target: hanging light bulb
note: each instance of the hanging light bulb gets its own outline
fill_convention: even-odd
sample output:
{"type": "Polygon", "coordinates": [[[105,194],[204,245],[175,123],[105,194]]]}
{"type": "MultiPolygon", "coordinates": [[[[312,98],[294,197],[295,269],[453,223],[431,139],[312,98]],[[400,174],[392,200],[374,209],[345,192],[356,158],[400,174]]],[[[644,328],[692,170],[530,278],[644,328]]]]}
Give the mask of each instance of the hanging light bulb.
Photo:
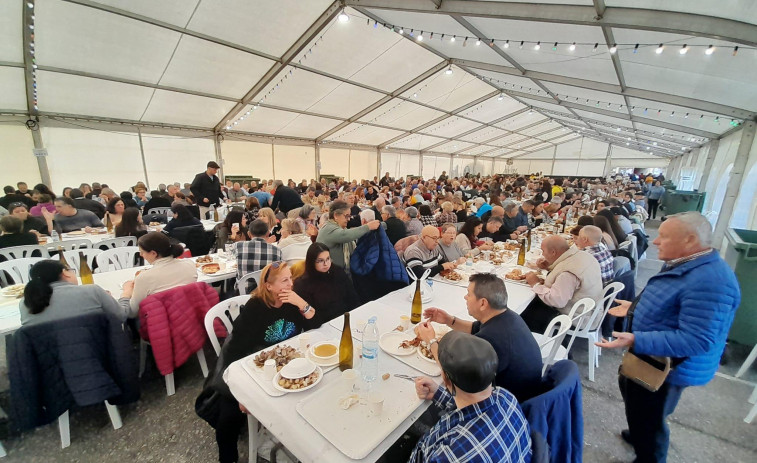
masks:
{"type": "Polygon", "coordinates": [[[498,97],[498,101],[502,101],[504,97],[504,95],[502,92],[498,97]]]}
{"type": "Polygon", "coordinates": [[[736,56],[738,52],[739,47],[737,46],[735,46],[732,53],[732,56],[736,56]]]}
{"type": "Polygon", "coordinates": [[[403,35],[404,33],[404,28],[400,27],[399,32],[400,35],[403,35]]]}
{"type": "Polygon", "coordinates": [[[451,65],[450,65],[446,71],[445,69],[445,74],[447,75],[451,75],[453,72],[451,65]]]}
{"type": "Polygon", "coordinates": [[[481,44],[481,41],[478,37],[475,44],[478,46],[481,44]]]}
{"type": "Polygon", "coordinates": [[[539,50],[540,48],[540,41],[534,46],[534,50],[539,50]]]}
{"type": "Polygon", "coordinates": [[[716,49],[712,46],[714,45],[709,45],[705,51],[706,56],[707,55],[711,55],[715,50],[716,49]]]}
{"type": "Polygon", "coordinates": [[[415,98],[419,97],[418,96],[417,92],[413,94],[413,97],[415,98]]]}
{"type": "Polygon", "coordinates": [[[510,43],[509,45],[509,40],[505,40],[507,41],[503,44],[503,48],[507,49],[508,47],[509,49],[510,43]]]}
{"type": "Polygon", "coordinates": [[[421,31],[419,35],[417,37],[417,41],[419,42],[423,41],[424,37],[423,36],[423,31],[421,31]]]}
{"type": "Polygon", "coordinates": [[[662,53],[664,49],[664,46],[661,42],[657,48],[656,48],[655,52],[656,54],[660,54],[662,53]]]}
{"type": "Polygon", "coordinates": [[[350,18],[349,17],[345,12],[343,8],[342,10],[338,16],[338,21],[342,23],[344,23],[348,22],[350,18]]]}
{"type": "Polygon", "coordinates": [[[598,43],[595,43],[594,48],[593,46],[592,52],[596,52],[598,49],[598,43]]]}
{"type": "Polygon", "coordinates": [[[519,47],[521,49],[522,49],[524,45],[524,41],[521,41],[519,47]]]}
{"type": "Polygon", "coordinates": [[[635,54],[638,52],[639,44],[635,44],[633,51],[634,55],[635,54]]]}
{"type": "Polygon", "coordinates": [[[616,53],[617,49],[617,44],[613,44],[609,49],[609,52],[612,54],[616,53]]]}
{"type": "Polygon", "coordinates": [[[552,50],[555,51],[557,50],[558,42],[555,42],[553,46],[552,50]]]}
{"type": "Polygon", "coordinates": [[[465,47],[467,44],[468,37],[465,37],[464,42],[463,40],[463,45],[461,46],[465,47]]]}
{"type": "Polygon", "coordinates": [[[575,51],[576,47],[576,43],[574,41],[569,47],[569,51],[575,51]]]}
{"type": "Polygon", "coordinates": [[[456,37],[453,35],[450,39],[450,43],[454,43],[456,41],[456,37]]]}

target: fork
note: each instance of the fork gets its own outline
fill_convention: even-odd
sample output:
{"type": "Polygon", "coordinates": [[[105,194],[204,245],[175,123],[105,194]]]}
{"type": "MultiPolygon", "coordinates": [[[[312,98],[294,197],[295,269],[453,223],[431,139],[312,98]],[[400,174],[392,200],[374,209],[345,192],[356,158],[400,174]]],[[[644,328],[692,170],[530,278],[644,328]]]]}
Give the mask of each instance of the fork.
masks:
{"type": "Polygon", "coordinates": [[[410,376],[402,374],[394,374],[394,376],[399,378],[409,380],[414,382],[417,377],[418,376],[410,376]]]}

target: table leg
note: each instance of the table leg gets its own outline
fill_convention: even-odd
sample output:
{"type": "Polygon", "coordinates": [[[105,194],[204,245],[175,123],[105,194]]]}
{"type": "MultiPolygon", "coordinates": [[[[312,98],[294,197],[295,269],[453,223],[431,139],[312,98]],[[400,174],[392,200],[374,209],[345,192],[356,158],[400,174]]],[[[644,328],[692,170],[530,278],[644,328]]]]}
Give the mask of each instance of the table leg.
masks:
{"type": "Polygon", "coordinates": [[[259,424],[258,420],[251,414],[247,414],[248,429],[249,439],[249,463],[257,463],[257,451],[260,443],[259,440],[259,434],[258,430],[259,424]]]}

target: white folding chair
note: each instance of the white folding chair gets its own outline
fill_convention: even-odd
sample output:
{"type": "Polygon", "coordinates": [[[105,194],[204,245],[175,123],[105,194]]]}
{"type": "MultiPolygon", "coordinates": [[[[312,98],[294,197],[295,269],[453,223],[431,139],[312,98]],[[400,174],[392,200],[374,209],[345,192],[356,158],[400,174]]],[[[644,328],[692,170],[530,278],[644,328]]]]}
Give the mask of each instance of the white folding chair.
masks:
{"type": "Polygon", "coordinates": [[[576,337],[587,339],[588,343],[588,354],[589,376],[590,381],[594,381],[594,368],[598,366],[599,348],[593,344],[599,341],[599,333],[602,323],[616,296],[624,287],[623,283],[615,282],[607,285],[603,291],[603,295],[602,304],[594,309],[595,302],[588,298],[582,299],[575,304],[577,305],[585,301],[591,302],[591,314],[579,320],[581,316],[573,318],[573,325],[567,334],[571,336],[570,341],[567,347],[567,351],[569,352],[576,337]]]}
{"type": "Polygon", "coordinates": [[[58,251],[60,247],[65,251],[79,249],[86,249],[92,247],[92,242],[88,239],[68,239],[55,242],[49,242],[45,246],[49,252],[53,252],[58,251]]]}
{"type": "Polygon", "coordinates": [[[246,274],[241,277],[237,280],[236,285],[241,296],[242,295],[247,295],[247,285],[248,281],[252,279],[256,282],[256,286],[260,284],[260,278],[262,273],[262,269],[257,271],[246,274]]]}
{"type": "Polygon", "coordinates": [[[167,216],[172,214],[171,209],[170,207],[155,207],[157,208],[152,208],[145,213],[148,214],[156,214],[167,215],[167,216]]]}
{"type": "Polygon", "coordinates": [[[739,369],[735,376],[737,378],[743,376],[757,359],[757,345],[755,345],[747,357],[745,361],[739,369]]]}
{"type": "Polygon", "coordinates": [[[209,338],[214,349],[218,356],[222,350],[214,329],[214,320],[217,318],[221,320],[229,334],[232,332],[233,322],[240,312],[240,307],[246,303],[250,298],[246,295],[241,295],[222,301],[217,304],[206,313],[204,320],[205,327],[209,338]]]}
{"type": "Polygon", "coordinates": [[[32,257],[36,257],[49,258],[49,252],[45,246],[35,245],[27,245],[23,246],[17,246],[0,249],[0,255],[9,261],[9,260],[32,257]]]}
{"type": "Polygon", "coordinates": [[[756,386],[747,402],[755,405],[751,409],[743,421],[750,425],[757,414],[757,386],[756,386]]]}
{"type": "Polygon", "coordinates": [[[115,248],[102,251],[96,256],[97,267],[96,273],[101,273],[109,271],[135,267],[135,257],[139,252],[139,248],[135,246],[130,246],[128,247],[115,248]]]}
{"type": "Polygon", "coordinates": [[[567,357],[567,350],[561,344],[572,323],[571,318],[567,315],[561,314],[551,320],[540,341],[539,345],[542,355],[543,367],[542,374],[544,374],[550,365],[554,363],[558,358],[561,359],[567,357]]]}
{"type": "Polygon", "coordinates": [[[84,256],[89,267],[93,272],[96,256],[103,252],[100,248],[90,248],[88,249],[82,249],[66,251],[63,251],[63,255],[66,261],[78,275],[81,263],[80,253],[84,256]]]}
{"type": "Polygon", "coordinates": [[[5,287],[14,284],[27,284],[30,280],[29,271],[34,264],[45,259],[38,257],[33,257],[31,258],[26,258],[16,259],[0,263],[0,286],[5,287]]]}
{"type": "MultiPolygon", "coordinates": [[[[67,410],[58,418],[58,422],[62,448],[66,448],[70,446],[70,434],[69,411],[67,410]]],[[[123,425],[117,406],[112,405],[106,400],[104,403],[114,429],[120,429],[123,425]]]]}
{"type": "Polygon", "coordinates": [[[128,236],[124,237],[119,237],[107,239],[103,240],[96,244],[96,247],[104,250],[114,248],[132,246],[137,246],[137,238],[133,236],[128,236]]]}

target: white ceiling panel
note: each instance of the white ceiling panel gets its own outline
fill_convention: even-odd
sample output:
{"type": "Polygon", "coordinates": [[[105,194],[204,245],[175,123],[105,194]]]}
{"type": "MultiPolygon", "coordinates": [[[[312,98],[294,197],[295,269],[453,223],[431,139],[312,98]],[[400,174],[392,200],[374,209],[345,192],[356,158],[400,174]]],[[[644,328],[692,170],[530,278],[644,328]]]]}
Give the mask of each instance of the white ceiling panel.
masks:
{"type": "Polygon", "coordinates": [[[628,127],[632,127],[631,121],[624,119],[613,117],[608,116],[588,111],[578,109],[574,109],[575,113],[589,121],[593,120],[602,122],[610,124],[614,126],[628,127]]]}
{"type": "Polygon", "coordinates": [[[13,110],[27,110],[26,94],[24,68],[0,67],[0,86],[3,90],[0,94],[0,109],[13,110]]]}
{"type": "Polygon", "coordinates": [[[389,147],[399,149],[420,150],[432,145],[446,141],[443,138],[420,134],[413,134],[387,146],[389,147]]]}
{"type": "MultiPolygon", "coordinates": [[[[475,146],[473,143],[464,142],[460,141],[452,141],[436,147],[432,149],[434,152],[445,153],[451,153],[466,149],[475,146]]],[[[467,154],[466,152],[461,154],[467,154]]]]}
{"type": "Polygon", "coordinates": [[[349,118],[382,98],[382,94],[344,83],[340,83],[335,89],[307,109],[315,113],[344,118],[349,118]]]}
{"type": "Polygon", "coordinates": [[[495,96],[476,106],[474,111],[470,112],[468,117],[483,122],[488,123],[523,109],[525,106],[505,94],[500,101],[500,96],[495,96]]]}
{"type": "Polygon", "coordinates": [[[274,134],[278,135],[313,139],[321,135],[341,123],[339,120],[318,117],[307,115],[298,115],[274,134]]]}
{"type": "Polygon", "coordinates": [[[520,130],[517,132],[526,135],[534,136],[537,134],[548,131],[555,128],[559,127],[559,124],[545,120],[545,121],[535,126],[526,129],[520,130]]]}
{"type": "Polygon", "coordinates": [[[485,127],[481,129],[467,135],[460,137],[461,140],[477,143],[481,143],[493,138],[501,136],[505,136],[508,132],[498,128],[494,127],[485,127]]]}
{"type": "Polygon", "coordinates": [[[156,83],[165,69],[180,37],[178,33],[120,16],[69,3],[51,0],[42,0],[35,3],[36,57],[39,65],[69,69],[156,83]]]}
{"type": "Polygon", "coordinates": [[[369,122],[405,130],[411,130],[444,115],[443,112],[412,103],[408,101],[399,99],[392,99],[383,105],[367,114],[359,120],[363,122],[369,122]]]}
{"type": "Polygon", "coordinates": [[[561,144],[569,141],[572,140],[580,138],[581,137],[574,133],[568,133],[563,136],[559,138],[555,138],[551,140],[550,139],[550,143],[555,144],[561,144]]]}
{"type": "MultiPolygon", "coordinates": [[[[250,114],[244,120],[238,121],[238,125],[234,126],[233,130],[262,134],[275,134],[296,118],[297,114],[295,113],[262,107],[258,107],[256,110],[252,110],[250,114]]],[[[244,110],[251,110],[253,107],[247,106],[244,110]]]]}
{"type": "Polygon", "coordinates": [[[72,114],[110,118],[134,120],[139,120],[148,104],[154,89],[96,79],[42,71],[37,72],[39,110],[42,112],[72,114]]]}
{"type": "Polygon", "coordinates": [[[194,10],[201,0],[163,0],[159,1],[149,0],[94,0],[94,3],[106,5],[143,16],[155,19],[182,27],[186,26],[194,10]]]}
{"type": "Polygon", "coordinates": [[[666,0],[664,3],[657,0],[606,0],[605,2],[608,7],[638,8],[654,10],[673,11],[679,11],[694,14],[719,17],[757,24],[757,9],[755,9],[753,0],[731,0],[727,2],[694,1],[688,0],[666,0]]]}
{"type": "Polygon", "coordinates": [[[540,108],[545,109],[563,114],[569,115],[571,114],[567,108],[563,106],[556,104],[544,102],[537,100],[520,97],[519,98],[526,104],[535,108],[540,108]]]}
{"type": "Polygon", "coordinates": [[[595,106],[599,100],[599,107],[603,109],[617,111],[627,114],[624,97],[620,95],[603,92],[577,87],[570,86],[559,84],[544,82],[545,86],[558,96],[560,100],[572,103],[585,104],[595,106]],[[622,110],[618,107],[622,105],[622,110]],[[612,104],[608,107],[608,103],[612,104]]]}
{"type": "Polygon", "coordinates": [[[278,0],[274,2],[261,1],[251,2],[238,0],[231,2],[224,0],[205,0],[200,3],[189,24],[189,29],[223,39],[259,51],[276,56],[282,56],[323,12],[333,2],[330,0],[310,0],[306,2],[298,0],[278,0]]]}
{"type": "Polygon", "coordinates": [[[477,78],[453,66],[453,74],[449,75],[445,71],[441,71],[424,83],[423,88],[417,91],[413,89],[407,91],[402,95],[408,98],[414,97],[414,93],[417,93],[417,101],[448,111],[456,109],[493,91],[494,89],[477,78]]]}
{"type": "Polygon", "coordinates": [[[636,123],[637,129],[642,132],[638,134],[638,138],[643,138],[657,134],[661,136],[665,136],[667,138],[686,140],[692,143],[703,143],[708,140],[705,138],[683,133],[662,128],[646,124],[636,123]]]}
{"type": "Polygon", "coordinates": [[[512,134],[505,137],[492,141],[487,144],[498,146],[506,146],[517,143],[517,142],[521,142],[528,139],[528,137],[518,134],[512,134]]]}
{"type": "Polygon", "coordinates": [[[481,126],[482,125],[477,122],[472,121],[455,116],[452,116],[421,130],[421,133],[446,137],[452,137],[481,126]]]}
{"type": "Polygon", "coordinates": [[[328,137],[327,140],[332,141],[336,141],[348,143],[355,143],[371,145],[378,145],[403,133],[403,131],[375,127],[362,124],[353,123],[343,128],[343,129],[328,137]]]}
{"type": "Polygon", "coordinates": [[[518,115],[496,124],[496,126],[507,130],[514,131],[522,127],[541,121],[548,120],[545,116],[536,111],[530,112],[532,113],[527,112],[519,114],[518,115]]]}
{"type": "Polygon", "coordinates": [[[568,45],[573,42],[586,43],[604,43],[604,37],[599,27],[552,23],[541,23],[525,21],[483,18],[465,18],[488,37],[496,39],[511,39],[511,46],[505,52],[525,69],[581,78],[591,76],[595,80],[617,84],[617,78],[608,52],[605,47],[596,52],[592,51],[593,46],[578,46],[574,52],[568,51],[568,45]],[[521,48],[512,42],[516,40],[529,42],[521,48]],[[533,49],[536,41],[542,41],[540,50],[533,49]],[[556,51],[552,50],[554,42],[560,42],[556,51]],[[569,37],[570,43],[565,43],[569,37]]]}
{"type": "Polygon", "coordinates": [[[533,152],[542,150],[547,148],[551,148],[553,145],[549,143],[538,143],[525,147],[525,150],[528,151],[533,152]]]}
{"type": "Polygon", "coordinates": [[[161,90],[156,90],[144,115],[141,120],[146,121],[205,127],[214,127],[228,113],[235,103],[230,101],[220,100],[161,90]]]}
{"type": "Polygon", "coordinates": [[[702,113],[692,113],[696,114],[685,117],[688,110],[678,107],[640,99],[630,98],[629,101],[637,107],[635,114],[645,118],[707,131],[717,133],[722,133],[730,129],[730,118],[720,117],[719,122],[715,122],[715,115],[709,113],[700,119],[699,115],[702,113]],[[650,108],[645,115],[639,108],[650,108]],[[661,110],[659,114],[657,110],[661,110]]]}
{"type": "Polygon", "coordinates": [[[193,90],[241,99],[250,89],[268,70],[274,62],[260,57],[189,36],[182,37],[169,65],[160,81],[162,85],[193,90]]]}
{"type": "Polygon", "coordinates": [[[485,77],[487,82],[499,89],[515,91],[527,93],[529,88],[534,88],[536,85],[534,81],[528,78],[514,75],[500,73],[472,68],[468,68],[477,75],[485,77]]]}
{"type": "Polygon", "coordinates": [[[374,55],[372,61],[351,76],[351,80],[390,92],[395,91],[426,71],[441,62],[441,58],[434,54],[406,40],[401,40],[378,56],[374,55]]]}
{"type": "Polygon", "coordinates": [[[23,6],[27,3],[20,1],[2,1],[0,4],[0,61],[12,62],[19,63],[23,62],[22,22],[23,6]]]}
{"type": "Polygon", "coordinates": [[[490,151],[495,150],[495,152],[502,152],[503,150],[491,146],[481,145],[471,147],[465,150],[465,154],[470,155],[481,155],[486,152],[490,151]]]}

